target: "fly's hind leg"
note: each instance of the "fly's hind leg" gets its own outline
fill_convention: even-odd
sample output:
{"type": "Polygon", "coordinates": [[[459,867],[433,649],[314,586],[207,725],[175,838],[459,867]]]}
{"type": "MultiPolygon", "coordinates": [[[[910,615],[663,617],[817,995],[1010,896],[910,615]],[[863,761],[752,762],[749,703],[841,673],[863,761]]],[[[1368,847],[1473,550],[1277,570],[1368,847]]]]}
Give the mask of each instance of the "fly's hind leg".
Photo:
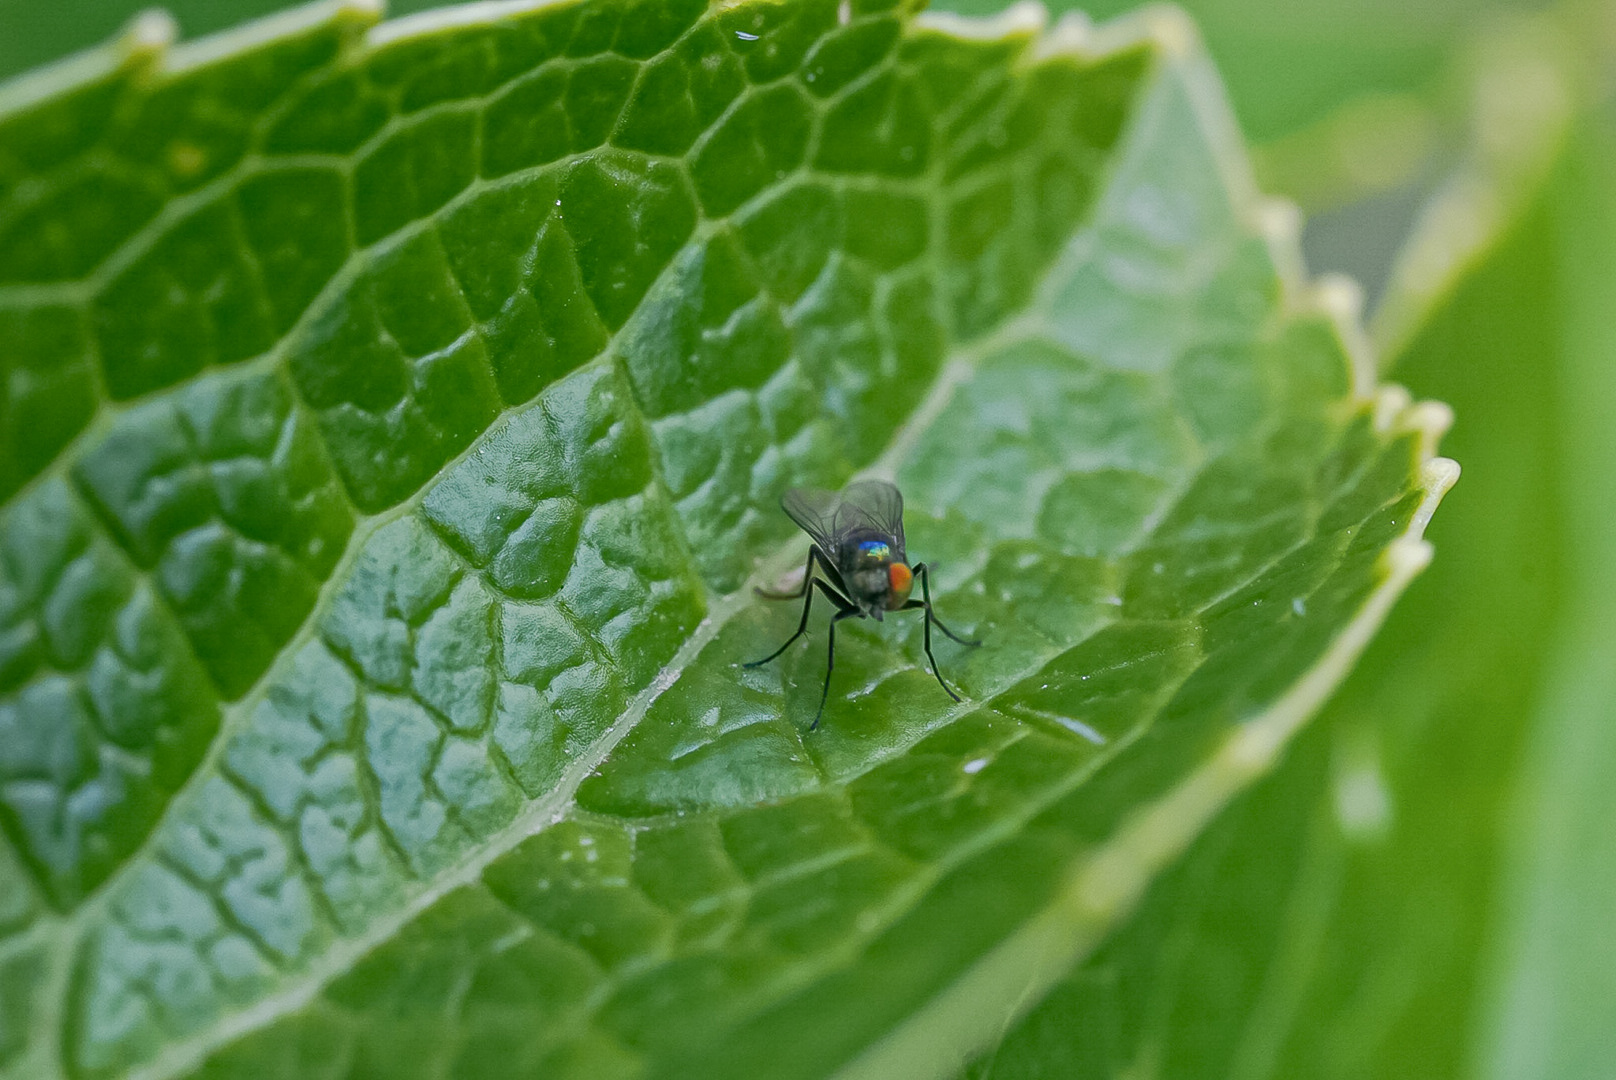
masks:
{"type": "Polygon", "coordinates": [[[800,587],[794,592],[777,592],[754,586],[754,592],[765,599],[782,600],[806,597],[799,625],[793,635],[775,651],[765,658],[743,664],[747,668],[758,667],[776,658],[805,631],[812,603],[812,587],[816,582],[813,572],[816,560],[820,555],[817,547],[811,544],[805,565],[803,580],[800,587]]]}
{"type": "Polygon", "coordinates": [[[814,574],[816,563],[821,578],[842,594],[846,596],[847,590],[843,577],[816,543],[811,546],[806,560],[801,584],[794,591],[782,592],[755,586],[753,591],[762,598],[773,600],[798,599],[810,591],[811,583],[815,580],[814,574]]]}

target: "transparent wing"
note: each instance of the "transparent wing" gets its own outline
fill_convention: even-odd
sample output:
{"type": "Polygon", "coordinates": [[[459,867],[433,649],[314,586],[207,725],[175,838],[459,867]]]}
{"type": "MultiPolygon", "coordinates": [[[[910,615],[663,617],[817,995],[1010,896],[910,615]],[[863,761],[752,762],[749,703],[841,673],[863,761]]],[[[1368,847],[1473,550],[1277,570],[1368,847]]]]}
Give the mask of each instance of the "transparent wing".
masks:
{"type": "Polygon", "coordinates": [[[782,496],[781,505],[789,517],[811,537],[830,558],[836,558],[843,538],[856,531],[869,530],[884,534],[894,539],[900,558],[904,552],[903,511],[903,496],[893,484],[882,480],[864,480],[851,483],[840,493],[817,489],[790,489],[782,496]]]}
{"type": "Polygon", "coordinates": [[[903,498],[898,489],[888,481],[871,479],[849,484],[840,495],[840,504],[834,517],[835,535],[842,535],[858,529],[871,529],[888,535],[895,540],[899,557],[905,552],[903,521],[903,498]]]}
{"type": "Polygon", "coordinates": [[[837,548],[836,517],[843,498],[839,493],[818,489],[794,488],[785,492],[781,499],[781,506],[791,520],[804,530],[828,557],[834,558],[837,548]]]}

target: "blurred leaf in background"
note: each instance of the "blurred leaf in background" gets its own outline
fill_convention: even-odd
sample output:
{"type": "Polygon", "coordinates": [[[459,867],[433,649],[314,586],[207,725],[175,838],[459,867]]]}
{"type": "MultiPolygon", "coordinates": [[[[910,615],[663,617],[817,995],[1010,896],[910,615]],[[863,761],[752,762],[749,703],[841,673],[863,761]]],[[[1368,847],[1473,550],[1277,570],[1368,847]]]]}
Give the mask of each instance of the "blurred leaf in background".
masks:
{"type": "Polygon", "coordinates": [[[1616,321],[1616,119],[1604,92],[1578,125],[1555,187],[1551,228],[1558,282],[1557,422],[1564,514],[1557,545],[1563,565],[1562,604],[1546,637],[1545,689],[1533,700],[1518,772],[1520,780],[1502,831],[1508,842],[1497,935],[1488,944],[1486,998],[1477,1048],[1477,1075],[1487,1080],[1538,1077],[1566,1080],[1616,1074],[1616,1045],[1610,1020],[1616,1011],[1616,786],[1616,566],[1616,321]]]}

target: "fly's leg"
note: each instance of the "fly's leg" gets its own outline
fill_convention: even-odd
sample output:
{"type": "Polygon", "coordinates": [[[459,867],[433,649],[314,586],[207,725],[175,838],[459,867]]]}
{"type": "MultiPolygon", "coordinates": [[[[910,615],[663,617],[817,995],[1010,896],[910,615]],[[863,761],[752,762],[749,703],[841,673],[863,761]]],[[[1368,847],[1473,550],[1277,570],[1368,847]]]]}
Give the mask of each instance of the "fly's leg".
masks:
{"type": "Polygon", "coordinates": [[[836,587],[824,579],[813,576],[816,563],[834,581],[840,583],[841,578],[815,544],[810,549],[805,567],[803,583],[796,593],[777,593],[759,588],[754,589],[759,595],[769,599],[794,599],[799,596],[804,597],[804,604],[798,626],[792,635],[776,650],[764,658],[744,664],[745,668],[754,668],[768,663],[780,655],[806,631],[815,586],[839,609],[830,622],[827,669],[820,702],[809,731],[817,729],[827,700],[831,673],[834,666],[834,646],[835,624],[842,619],[860,614],[859,609],[837,591],[836,587]]]}
{"type": "Polygon", "coordinates": [[[917,563],[912,569],[915,575],[920,578],[924,600],[922,605],[926,610],[928,620],[936,624],[941,631],[951,639],[960,644],[972,647],[978,647],[983,643],[979,640],[969,640],[963,639],[950,630],[935,616],[929,592],[929,572],[925,563],[917,563]]]}
{"type": "Polygon", "coordinates": [[[926,615],[924,622],[924,650],[930,663],[934,676],[945,691],[956,702],[960,702],[962,698],[946,682],[942,677],[932,651],[930,629],[934,620],[929,603],[921,605],[925,607],[926,615]]]}
{"type": "Polygon", "coordinates": [[[936,680],[955,702],[962,700],[941,676],[932,648],[930,631],[933,623],[949,637],[959,643],[970,646],[979,646],[981,641],[968,641],[958,637],[935,617],[929,592],[929,575],[924,562],[913,566],[914,574],[921,579],[923,600],[909,600],[901,610],[923,610],[925,614],[923,639],[925,652],[936,680]]]}
{"type": "Polygon", "coordinates": [[[840,609],[831,619],[828,632],[829,642],[827,668],[820,703],[814,719],[809,729],[810,732],[814,731],[820,722],[827,699],[831,676],[834,666],[834,644],[836,624],[843,619],[860,614],[855,606],[849,605],[840,609]]]}
{"type": "Polygon", "coordinates": [[[795,592],[778,592],[757,586],[752,590],[759,596],[766,599],[777,600],[794,599],[799,598],[809,591],[813,576],[814,565],[819,551],[816,546],[811,545],[806,562],[802,583],[795,592]]]}
{"type": "MultiPolygon", "coordinates": [[[[805,632],[811,608],[813,592],[811,588],[805,590],[805,600],[799,624],[794,633],[776,650],[764,658],[743,664],[747,668],[755,668],[768,663],[777,657],[805,632]]],[[[811,585],[816,586],[843,612],[851,608],[843,598],[836,594],[830,585],[821,579],[811,578],[811,585]]]]}

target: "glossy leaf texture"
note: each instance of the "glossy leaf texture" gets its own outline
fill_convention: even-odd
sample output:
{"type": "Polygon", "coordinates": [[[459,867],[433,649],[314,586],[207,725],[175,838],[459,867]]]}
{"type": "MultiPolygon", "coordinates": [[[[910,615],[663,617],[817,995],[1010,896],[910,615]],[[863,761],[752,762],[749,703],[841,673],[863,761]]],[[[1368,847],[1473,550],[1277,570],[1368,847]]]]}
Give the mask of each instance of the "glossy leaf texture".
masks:
{"type": "Polygon", "coordinates": [[[1263,771],[1342,674],[1428,552],[1419,535],[1455,468],[1431,454],[1445,411],[1372,386],[1347,290],[1304,283],[1289,215],[1255,197],[1214,76],[1181,17],[1156,13],[1097,30],[1019,10],[987,24],[868,4],[590,0],[473,8],[368,28],[363,10],[318,7],[169,51],[148,18],[117,46],[0,88],[0,431],[0,1067],[17,1076],[923,1076],[946,1072],[1086,952],[1220,806],[1263,771]],[[824,727],[808,734],[823,666],[822,625],[772,667],[742,669],[796,620],[750,593],[799,565],[805,548],[774,503],[791,484],[838,485],[861,470],[895,477],[907,494],[910,555],[931,562],[943,617],[987,644],[936,650],[967,701],[951,702],[926,671],[919,623],[843,624],[824,727]]]}

